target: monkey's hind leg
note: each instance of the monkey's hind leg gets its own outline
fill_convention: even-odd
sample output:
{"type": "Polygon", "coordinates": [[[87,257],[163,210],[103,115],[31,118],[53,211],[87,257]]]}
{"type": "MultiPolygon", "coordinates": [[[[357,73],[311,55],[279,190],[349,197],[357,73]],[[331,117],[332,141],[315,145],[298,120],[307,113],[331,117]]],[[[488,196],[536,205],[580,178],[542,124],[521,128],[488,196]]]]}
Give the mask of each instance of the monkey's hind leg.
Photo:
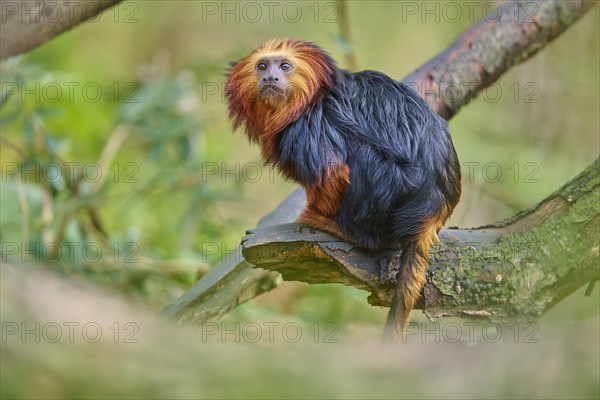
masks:
{"type": "MultiPolygon", "coordinates": [[[[442,225],[436,222],[435,224],[428,224],[421,234],[407,241],[402,244],[402,250],[399,260],[399,268],[396,285],[389,313],[388,314],[384,331],[384,342],[399,343],[402,339],[410,313],[419,297],[426,280],[426,273],[429,257],[429,252],[431,247],[437,240],[437,233],[442,225]]],[[[394,269],[394,263],[398,265],[398,259],[392,259],[388,267],[394,269]]]]}

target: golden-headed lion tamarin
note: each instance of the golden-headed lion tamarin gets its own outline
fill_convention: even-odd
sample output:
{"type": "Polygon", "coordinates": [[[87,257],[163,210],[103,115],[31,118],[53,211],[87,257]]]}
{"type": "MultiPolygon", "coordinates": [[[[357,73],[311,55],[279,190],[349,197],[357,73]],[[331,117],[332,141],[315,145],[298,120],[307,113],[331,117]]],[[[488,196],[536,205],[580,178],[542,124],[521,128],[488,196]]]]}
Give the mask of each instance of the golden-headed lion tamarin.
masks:
{"type": "Polygon", "coordinates": [[[339,69],[329,55],[312,43],[290,39],[274,39],[257,48],[230,68],[225,89],[229,112],[234,128],[242,127],[250,141],[260,144],[265,162],[276,165],[285,177],[293,179],[306,189],[307,205],[299,220],[308,225],[331,233],[362,248],[376,250],[399,245],[402,250],[396,288],[385,330],[387,338],[399,337],[425,282],[430,247],[437,239],[437,234],[460,198],[460,167],[445,121],[431,110],[423,99],[409,87],[379,72],[369,71],[354,73],[339,69]]]}

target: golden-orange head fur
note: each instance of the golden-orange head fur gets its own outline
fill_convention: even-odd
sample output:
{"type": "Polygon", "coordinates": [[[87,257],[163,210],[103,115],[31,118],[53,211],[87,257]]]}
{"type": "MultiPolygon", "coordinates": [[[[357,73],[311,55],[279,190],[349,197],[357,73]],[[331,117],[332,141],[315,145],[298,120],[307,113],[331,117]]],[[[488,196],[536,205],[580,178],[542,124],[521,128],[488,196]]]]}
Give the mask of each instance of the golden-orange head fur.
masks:
{"type": "Polygon", "coordinates": [[[274,39],[253,50],[248,56],[233,64],[228,74],[225,90],[229,111],[229,115],[233,122],[234,129],[243,126],[250,140],[261,144],[264,157],[269,160],[273,152],[277,134],[289,124],[296,120],[316,102],[320,100],[323,90],[332,90],[338,79],[339,71],[331,57],[315,44],[303,40],[287,39],[274,39]],[[272,101],[259,96],[259,76],[257,70],[257,63],[266,57],[280,57],[293,65],[293,71],[289,78],[289,87],[282,101],[272,101]]]}

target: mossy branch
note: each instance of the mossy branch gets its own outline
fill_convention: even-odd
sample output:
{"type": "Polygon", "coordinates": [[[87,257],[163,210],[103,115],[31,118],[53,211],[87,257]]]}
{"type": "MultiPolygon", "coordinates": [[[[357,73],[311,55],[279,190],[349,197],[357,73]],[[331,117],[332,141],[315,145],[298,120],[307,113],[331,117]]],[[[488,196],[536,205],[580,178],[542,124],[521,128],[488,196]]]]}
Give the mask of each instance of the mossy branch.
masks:
{"type": "MultiPolygon", "coordinates": [[[[535,207],[503,222],[475,229],[445,229],[440,232],[440,241],[432,250],[425,290],[416,308],[423,309],[432,317],[445,315],[486,317],[495,322],[507,322],[517,318],[538,316],[587,282],[600,278],[599,259],[599,225],[600,161],[597,160],[582,173],[535,207]]],[[[369,304],[389,307],[394,288],[392,283],[383,283],[379,272],[398,251],[394,249],[375,253],[369,253],[327,234],[298,223],[292,223],[251,230],[242,242],[244,258],[250,263],[265,270],[279,272],[285,280],[293,280],[311,283],[341,283],[369,291],[369,304]]]]}

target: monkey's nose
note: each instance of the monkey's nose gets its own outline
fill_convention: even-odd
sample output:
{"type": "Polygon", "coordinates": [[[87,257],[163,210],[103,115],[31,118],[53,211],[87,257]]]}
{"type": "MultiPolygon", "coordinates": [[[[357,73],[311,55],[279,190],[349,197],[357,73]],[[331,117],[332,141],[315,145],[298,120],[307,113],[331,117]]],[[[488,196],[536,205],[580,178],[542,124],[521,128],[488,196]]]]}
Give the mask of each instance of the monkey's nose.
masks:
{"type": "Polygon", "coordinates": [[[273,82],[273,81],[278,82],[279,79],[277,77],[273,76],[272,76],[267,77],[269,78],[265,77],[264,76],[262,80],[266,82],[266,81],[273,82]]]}

